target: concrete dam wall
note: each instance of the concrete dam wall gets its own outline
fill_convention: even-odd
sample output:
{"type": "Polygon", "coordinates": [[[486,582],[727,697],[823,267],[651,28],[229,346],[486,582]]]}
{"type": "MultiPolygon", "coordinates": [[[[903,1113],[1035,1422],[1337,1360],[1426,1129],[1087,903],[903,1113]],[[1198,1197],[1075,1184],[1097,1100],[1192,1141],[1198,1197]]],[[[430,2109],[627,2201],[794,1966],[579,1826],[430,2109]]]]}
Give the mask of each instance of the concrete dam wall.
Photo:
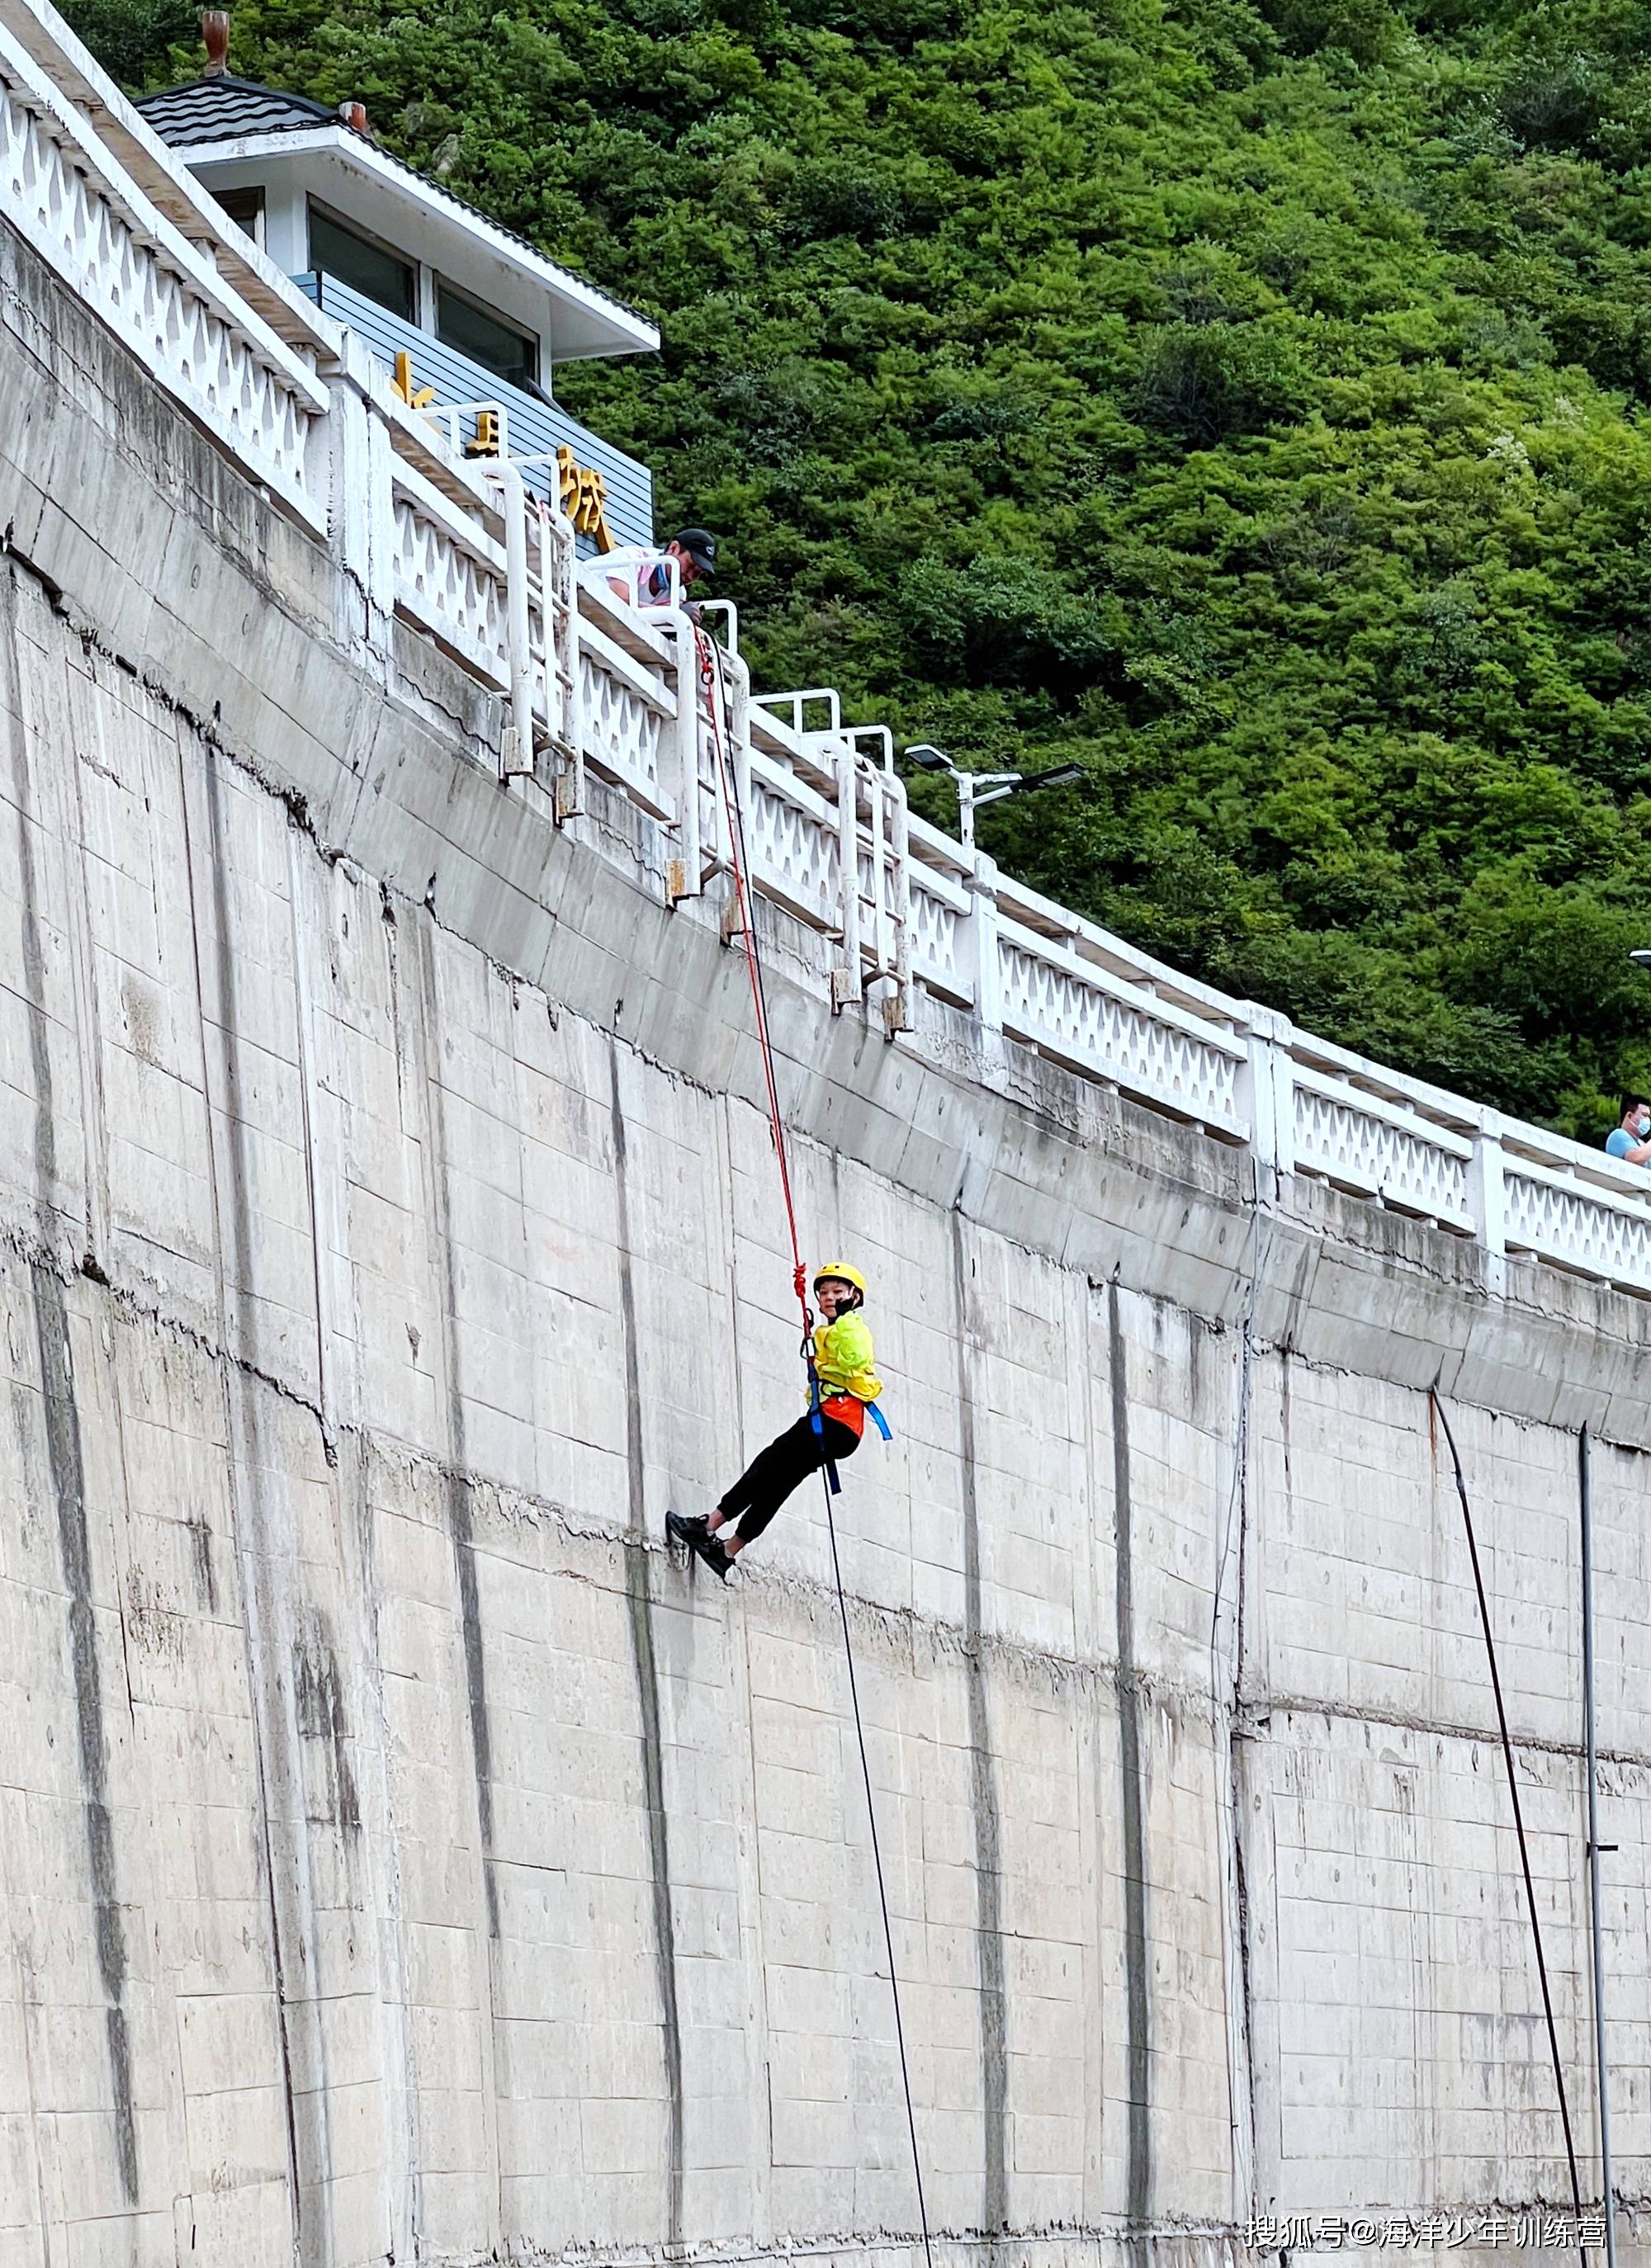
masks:
{"type": "MultiPolygon", "coordinates": [[[[715,889],[667,909],[664,830],[599,780],[576,824],[498,777],[498,702],[403,618],[372,628],[372,585],[237,469],[11,228],[0,230],[0,1251],[4,1962],[0,1962],[0,2264],[365,2264],[922,2256],[877,1893],[822,1502],[801,1492],[724,1591],[662,1548],[666,1507],[701,1509],[799,1403],[789,1264],[741,960],[715,889]]],[[[1279,2248],[1254,2216],[1308,2214],[1438,2217],[1457,2250],[1495,2250],[1484,2218],[1571,2199],[1484,1644],[1435,1385],[1462,1448],[1507,1699],[1584,2198],[1598,2200],[1581,1749],[1578,1429],[1591,1428],[1615,2130],[1625,2248],[1644,2227],[1651,1978],[1646,1930],[1648,1314],[1642,1300],[1339,1193],[1081,1078],[937,998],[896,1038],[857,1005],[834,1015],[822,935],[764,903],[773,1020],[807,1247],[862,1262],[896,1439],[845,1466],[840,1540],[937,2258],[1221,2264],[1279,2248]]]]}

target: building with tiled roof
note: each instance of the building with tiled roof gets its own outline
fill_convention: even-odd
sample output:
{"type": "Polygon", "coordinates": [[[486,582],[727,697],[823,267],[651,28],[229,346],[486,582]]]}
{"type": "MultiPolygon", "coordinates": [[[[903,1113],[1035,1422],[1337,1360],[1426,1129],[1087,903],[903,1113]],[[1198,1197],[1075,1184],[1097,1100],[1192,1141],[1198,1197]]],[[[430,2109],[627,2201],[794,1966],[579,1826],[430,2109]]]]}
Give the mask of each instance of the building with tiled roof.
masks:
{"type": "Polygon", "coordinates": [[[240,77],[227,71],[228,18],[215,11],[203,18],[210,60],[198,78],[146,96],[137,107],[160,138],[186,155],[191,171],[270,259],[372,350],[416,407],[498,402],[508,453],[535,457],[571,449],[580,470],[601,472],[614,541],[652,540],[652,481],[646,470],[568,416],[554,401],[554,372],[558,362],[657,350],[659,332],[647,320],[558,264],[378,145],[359,103],[332,109],[312,99],[240,77]]]}

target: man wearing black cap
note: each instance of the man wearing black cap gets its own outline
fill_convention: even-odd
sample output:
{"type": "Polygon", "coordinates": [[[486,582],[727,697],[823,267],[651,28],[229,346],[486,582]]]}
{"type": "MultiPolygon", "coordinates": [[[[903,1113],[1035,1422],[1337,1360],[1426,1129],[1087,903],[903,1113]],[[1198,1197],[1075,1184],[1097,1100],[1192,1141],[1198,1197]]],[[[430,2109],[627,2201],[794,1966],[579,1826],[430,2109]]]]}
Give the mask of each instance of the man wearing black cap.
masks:
{"type": "Polygon", "coordinates": [[[681,583],[684,593],[688,593],[695,580],[702,577],[708,579],[715,574],[716,542],[714,536],[702,527],[694,526],[680,530],[666,547],[666,557],[677,559],[681,583]]]}
{"type": "Polygon", "coordinates": [[[715,573],[716,540],[707,530],[695,526],[678,531],[661,552],[609,554],[592,563],[625,602],[643,608],[667,605],[672,593],[668,561],[676,561],[679,584],[685,608],[691,619],[697,619],[697,608],[688,600],[693,583],[715,573]]]}

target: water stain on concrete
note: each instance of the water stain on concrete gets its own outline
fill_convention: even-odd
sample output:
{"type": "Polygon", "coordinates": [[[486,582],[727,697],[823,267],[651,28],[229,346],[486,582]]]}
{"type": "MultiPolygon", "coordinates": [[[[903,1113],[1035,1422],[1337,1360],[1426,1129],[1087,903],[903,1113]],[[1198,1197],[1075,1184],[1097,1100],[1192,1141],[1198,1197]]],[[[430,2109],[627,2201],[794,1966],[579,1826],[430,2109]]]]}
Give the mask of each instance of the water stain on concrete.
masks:
{"type": "Polygon", "coordinates": [[[230,1484],[259,1775],[273,1967],[289,2160],[291,2205],[300,2268],[329,2268],[333,2253],[328,2198],[331,2173],[331,2092],[321,2009],[317,1937],[291,1685],[282,1674],[290,1662],[277,1562],[289,1543],[279,1528],[280,1500],[273,1496],[257,1379],[260,1322],[251,1194],[254,1170],[243,1072],[235,924],[230,893],[231,862],[221,750],[208,741],[202,746],[208,833],[205,880],[210,905],[214,999],[199,1003],[203,1023],[217,1020],[222,1047],[222,1139],[213,1152],[225,1333],[233,1322],[233,1343],[223,1359],[230,1429],[230,1484]]]}
{"type": "MultiPolygon", "coordinates": [[[[137,2203],[139,2182],[130,2044],[123,1999],[127,1958],[110,1810],[101,1670],[94,1608],[82,1433],[75,1383],[68,1306],[63,1283],[48,1264],[37,1262],[30,1268],[49,1486],[68,1604],[69,1638],[77,1724],[77,1749],[100,1980],[107,2002],[105,2022],[116,2159],[126,2201],[137,2203]]],[[[57,1178],[55,1104],[46,997],[45,957],[34,854],[33,786],[24,720],[15,581],[7,576],[0,633],[17,802],[20,927],[34,1097],[33,1148],[42,1241],[55,1243],[54,1211],[57,1178]]]]}
{"type": "Polygon", "coordinates": [[[294,1643],[292,1668],[296,1718],[300,1740],[318,1744],[323,1756],[328,1802],[312,1823],[337,1825],[352,1837],[360,1832],[360,1807],[349,1754],[349,1734],[335,1649],[320,1625],[311,1633],[294,1643]]]}
{"type": "Polygon", "coordinates": [[[432,1239],[441,1272],[441,1288],[446,1320],[444,1363],[448,1440],[446,1490],[449,1530],[454,1554],[487,1921],[490,1938],[497,1942],[502,1932],[494,1855],[493,1768],[486,1662],[479,1595],[473,1484],[468,1473],[465,1410],[455,1352],[459,1333],[457,1263],[453,1239],[445,1091],[435,1054],[440,1045],[435,924],[426,919],[417,925],[419,972],[426,1060],[425,1088],[430,1115],[430,1191],[432,1239]]]}
{"type": "Polygon", "coordinates": [[[209,1614],[215,1616],[218,1608],[218,1592],[212,1552],[211,1527],[203,1516],[197,1513],[183,1524],[191,1542],[196,1585],[200,1601],[209,1614]]]}
{"type": "Polygon", "coordinates": [[[138,2172],[129,2042],[122,2000],[127,1972],[127,1954],[117,1886],[113,1825],[110,1813],[101,1677],[93,1603],[80,1418],[74,1385],[68,1316],[63,1285],[48,1268],[38,1263],[32,1270],[50,1481],[57,1520],[61,1561],[69,1594],[69,1624],[85,1827],[93,1897],[99,1976],[107,1998],[106,2025],[117,2156],[124,2195],[135,2205],[138,2196],[138,2172]]]}
{"type": "Polygon", "coordinates": [[[641,1743],[648,1826],[656,1963],[667,2101],[668,2241],[674,2247],[682,2242],[684,2148],[684,2092],[667,1812],[664,1796],[662,1738],[646,1535],[644,1449],[638,1330],[629,1202],[627,1131],[623,1104],[617,1042],[609,1041],[610,1101],[626,1402],[628,1535],[625,1560],[630,1624],[641,1720],[641,1743]]]}

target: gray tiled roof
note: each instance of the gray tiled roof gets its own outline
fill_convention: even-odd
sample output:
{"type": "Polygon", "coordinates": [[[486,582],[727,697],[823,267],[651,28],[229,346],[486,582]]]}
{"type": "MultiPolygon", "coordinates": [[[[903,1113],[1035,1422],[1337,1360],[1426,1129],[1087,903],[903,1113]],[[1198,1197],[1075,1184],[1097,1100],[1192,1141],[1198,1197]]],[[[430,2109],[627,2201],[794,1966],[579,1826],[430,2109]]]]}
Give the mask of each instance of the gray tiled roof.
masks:
{"type": "MultiPolygon", "coordinates": [[[[142,97],[136,106],[153,129],[169,146],[185,150],[231,138],[287,131],[303,131],[325,123],[348,134],[355,132],[335,110],[313,99],[226,74],[207,76],[142,97]]],[[[461,214],[482,222],[548,265],[553,265],[532,241],[505,228],[439,182],[398,158],[368,136],[382,158],[434,193],[461,214]]],[[[575,276],[592,295],[624,313],[651,324],[653,320],[613,293],[575,276]]]]}
{"type": "Polygon", "coordinates": [[[160,137],[173,148],[187,148],[230,137],[283,131],[312,129],[319,123],[340,124],[336,112],[313,99],[225,74],[206,77],[141,98],[136,107],[160,137]]]}

